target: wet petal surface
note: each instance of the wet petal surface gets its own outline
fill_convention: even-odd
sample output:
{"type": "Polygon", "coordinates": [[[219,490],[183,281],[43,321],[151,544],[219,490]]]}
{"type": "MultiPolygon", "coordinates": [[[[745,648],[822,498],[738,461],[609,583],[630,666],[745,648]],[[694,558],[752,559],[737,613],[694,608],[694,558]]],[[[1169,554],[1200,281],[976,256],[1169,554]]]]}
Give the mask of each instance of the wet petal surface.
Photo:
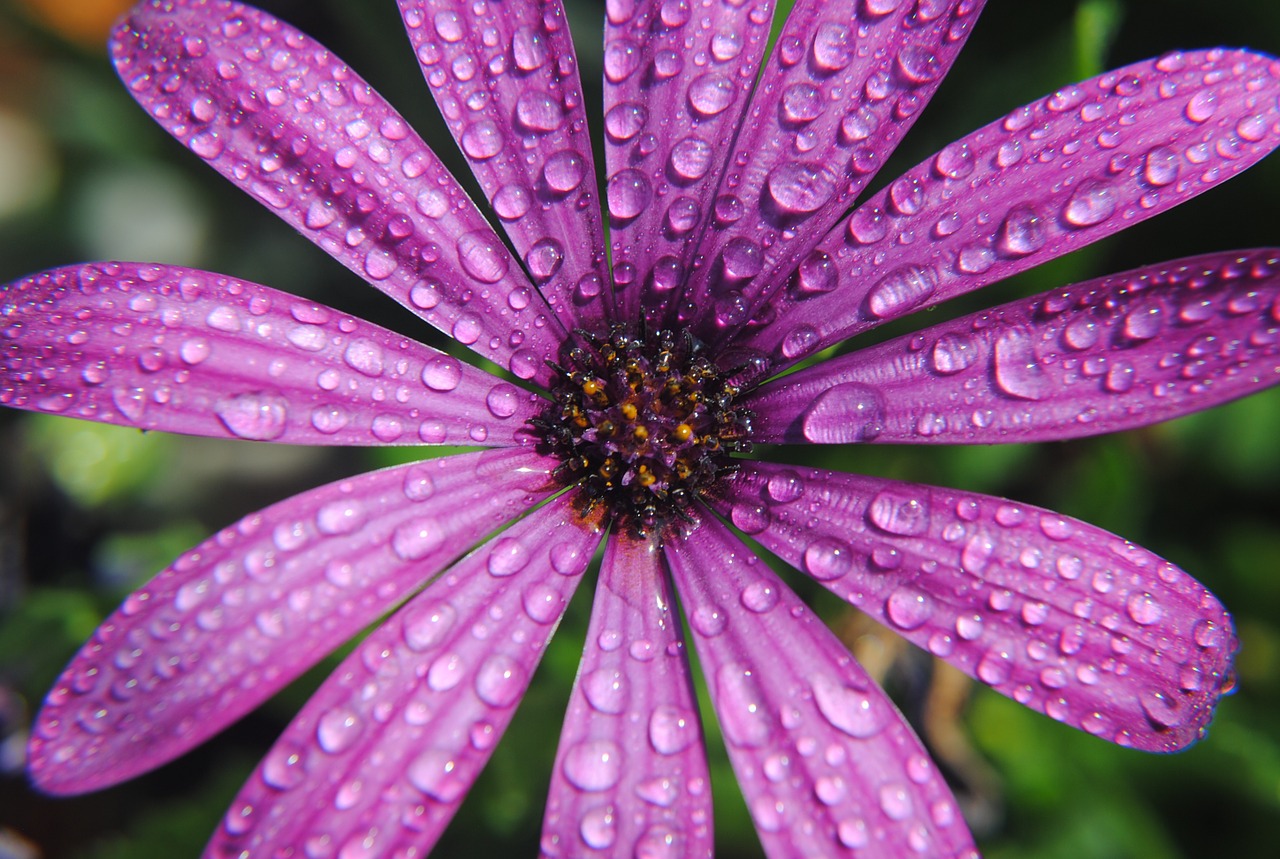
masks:
{"type": "Polygon", "coordinates": [[[755,413],[753,427],[758,441],[781,442],[991,443],[1054,440],[1134,428],[1196,412],[1280,383],[1280,251],[1257,251],[1209,254],[1091,281],[981,312],[820,364],[766,385],[744,401],[755,413]]]}
{"type": "Polygon", "coordinates": [[[660,551],[647,542],[615,537],[607,545],[583,655],[560,739],[541,838],[542,857],[588,857],[641,856],[653,859],[712,856],[711,787],[679,618],[673,607],[660,551]]]}
{"type": "Polygon", "coordinates": [[[426,144],[367,83],[310,38],[262,12],[232,3],[153,0],[136,8],[114,32],[111,49],[116,68],[131,94],[162,126],[205,161],[347,267],[450,336],[522,378],[549,379],[543,360],[555,354],[564,332],[502,242],[426,144]]]}
{"type": "Polygon", "coordinates": [[[377,471],[315,489],[246,517],[183,555],[124,602],[85,645],[50,692],[36,721],[28,749],[31,778],[45,791],[77,794],[119,782],[159,765],[192,748],[254,708],[423,583],[485,534],[556,490],[549,477],[555,463],[519,450],[460,455],[377,471]]]}
{"type": "Polygon", "coordinates": [[[496,4],[477,4],[456,0],[398,0],[411,43],[441,112],[526,268],[568,331],[586,324],[598,327],[606,315],[604,297],[598,287],[604,281],[603,236],[593,160],[577,63],[561,2],[508,1],[496,4]]]}
{"type": "Polygon", "coordinates": [[[1167,54],[1067,87],[960,140],[910,170],[866,202],[816,248],[831,261],[812,270],[836,279],[827,291],[802,289],[803,272],[757,322],[775,321],[745,335],[744,343],[764,354],[775,368],[786,366],[861,331],[1027,269],[1123,229],[1186,200],[1253,165],[1280,144],[1280,62],[1268,56],[1232,49],[1167,54]]]}
{"type": "Polygon", "coordinates": [[[978,858],[953,796],[924,749],[896,708],[820,620],[751,551],[710,517],[669,547],[670,564],[735,773],[767,855],[773,859],[825,856],[894,857],[918,855],[978,858]],[[719,612],[723,621],[709,625],[698,622],[719,612]]]}
{"type": "Polygon", "coordinates": [[[430,851],[500,739],[599,540],[599,532],[580,519],[567,495],[541,508],[469,555],[399,610],[354,650],[295,718],[234,801],[205,854],[209,859],[286,851],[301,844],[320,845],[340,856],[423,855],[430,851]]]}
{"type": "Polygon", "coordinates": [[[1148,751],[1176,751],[1203,735],[1218,698],[1234,683],[1229,664],[1236,645],[1230,618],[1212,593],[1174,565],[1101,529],[1039,508],[982,495],[820,470],[760,463],[745,467],[729,481],[717,511],[780,557],[904,637],[1016,701],[1091,734],[1148,751]]]}
{"type": "Polygon", "coordinates": [[[427,444],[492,445],[528,442],[522,425],[538,411],[541,398],[448,355],[332,309],[252,283],[192,269],[135,263],[101,263],[53,270],[5,286],[0,292],[2,367],[0,371],[0,404],[152,430],[261,441],[333,445],[427,444]]]}

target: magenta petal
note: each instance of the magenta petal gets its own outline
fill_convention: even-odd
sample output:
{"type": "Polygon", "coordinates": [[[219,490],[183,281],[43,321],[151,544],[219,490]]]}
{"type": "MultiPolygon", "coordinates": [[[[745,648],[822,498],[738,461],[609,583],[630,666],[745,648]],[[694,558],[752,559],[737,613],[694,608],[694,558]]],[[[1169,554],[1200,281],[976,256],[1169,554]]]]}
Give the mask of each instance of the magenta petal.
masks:
{"type": "Polygon", "coordinates": [[[113,34],[111,49],[118,73],[144,109],[181,142],[343,264],[441,330],[519,376],[544,381],[550,377],[543,361],[555,355],[564,333],[499,238],[429,148],[376,92],[313,39],[256,9],[226,2],[198,3],[193,0],[155,0],[137,6],[113,34]]]}
{"type": "Polygon", "coordinates": [[[463,560],[393,615],[353,651],[299,713],[237,796],[206,851],[206,857],[289,855],[306,844],[321,845],[335,856],[425,856],[436,842],[504,732],[601,536],[594,526],[581,519],[568,495],[529,515],[463,560]]]}
{"type": "Polygon", "coordinates": [[[328,445],[435,444],[512,444],[523,439],[525,422],[537,413],[540,398],[431,348],[323,306],[252,283],[193,269],[134,263],[103,263],[55,269],[0,287],[0,340],[4,345],[4,363],[0,373],[0,404],[147,429],[217,437],[328,445]]]}
{"type": "Polygon", "coordinates": [[[561,734],[540,843],[543,857],[712,857],[710,782],[679,617],[673,609],[660,551],[646,541],[635,541],[619,536],[609,541],[596,593],[586,644],[561,734]]]}
{"type": "Polygon", "coordinates": [[[698,249],[708,262],[693,274],[680,309],[681,321],[707,342],[720,342],[746,324],[803,261],[803,288],[821,288],[836,273],[825,253],[809,253],[852,204],[921,113],[960,52],[983,6],[981,0],[890,4],[890,8],[813,0],[801,0],[791,11],[753,97],[734,149],[740,154],[721,192],[733,197],[747,215],[732,223],[717,223],[698,249]]]}
{"type": "Polygon", "coordinates": [[[765,316],[778,321],[748,335],[743,343],[768,355],[778,369],[870,327],[1004,278],[1102,238],[1189,199],[1259,161],[1280,143],[1280,61],[1238,49],[1175,53],[1120,69],[1063,89],[965,137],[909,171],[862,205],[817,247],[836,274],[819,289],[792,288],[769,307],[765,316]]]}
{"type": "Polygon", "coordinates": [[[53,793],[79,793],[123,781],[180,755],[248,712],[407,595],[487,533],[556,490],[549,477],[553,462],[519,450],[495,450],[438,459],[377,471],[312,490],[247,517],[182,556],[122,604],[74,658],[48,696],[31,735],[28,770],[40,788],[53,793]]]}
{"type": "Polygon", "coordinates": [[[774,573],[712,516],[668,544],[668,558],[735,772],[767,854],[772,859],[846,856],[871,857],[933,856],[978,858],[970,836],[951,793],[922,746],[896,708],[836,638],[774,573]]]}
{"type": "Polygon", "coordinates": [[[476,4],[462,0],[399,0],[401,15],[427,81],[449,127],[525,265],[568,331],[587,324],[598,328],[606,313],[600,287],[603,283],[603,236],[593,160],[578,70],[564,10],[559,0],[507,0],[499,4],[476,4]]]}
{"type": "Polygon", "coordinates": [[[762,442],[994,443],[1051,440],[1122,430],[1179,417],[1280,383],[1280,250],[1218,253],[1175,261],[1076,285],[955,320],[820,364],[763,386],[743,403],[754,412],[753,437],[762,442]]]}
{"type": "Polygon", "coordinates": [[[698,235],[717,210],[714,193],[730,153],[770,30],[774,3],[722,2],[718,0],[639,0],[606,4],[604,69],[605,103],[606,198],[610,219],[616,318],[629,322],[644,312],[649,322],[659,322],[692,265],[698,235]]]}
{"type": "Polygon", "coordinates": [[[1216,598],[1182,570],[1136,546],[1088,524],[1035,507],[981,495],[819,470],[753,463],[731,479],[716,509],[761,544],[896,632],[1013,699],[1065,723],[1121,744],[1149,751],[1175,751],[1203,736],[1219,697],[1232,684],[1231,657],[1236,645],[1230,618],[1216,598]]]}

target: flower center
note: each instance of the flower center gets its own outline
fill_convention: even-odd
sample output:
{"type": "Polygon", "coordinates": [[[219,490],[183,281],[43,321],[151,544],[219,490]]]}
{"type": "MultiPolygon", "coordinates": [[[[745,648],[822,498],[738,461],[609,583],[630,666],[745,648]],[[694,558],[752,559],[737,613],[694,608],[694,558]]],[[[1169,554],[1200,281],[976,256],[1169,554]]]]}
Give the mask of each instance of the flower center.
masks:
{"type": "Polygon", "coordinates": [[[543,438],[543,450],[561,458],[556,476],[583,489],[585,516],[603,505],[608,516],[641,537],[659,529],[674,516],[683,516],[687,507],[732,467],[730,453],[749,450],[750,411],[732,405],[739,392],[705,355],[702,345],[689,334],[643,330],[636,336],[623,325],[614,325],[605,337],[577,331],[576,342],[567,343],[552,389],[554,400],[533,423],[543,438]]]}

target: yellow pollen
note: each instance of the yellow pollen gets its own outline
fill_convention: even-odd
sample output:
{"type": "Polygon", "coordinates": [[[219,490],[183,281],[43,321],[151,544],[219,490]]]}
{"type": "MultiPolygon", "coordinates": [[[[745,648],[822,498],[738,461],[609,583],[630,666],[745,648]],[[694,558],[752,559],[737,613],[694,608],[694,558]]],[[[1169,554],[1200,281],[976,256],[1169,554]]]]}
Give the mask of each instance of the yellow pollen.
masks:
{"type": "Polygon", "coordinates": [[[693,434],[693,428],[690,424],[682,423],[675,427],[672,433],[672,437],[679,442],[687,441],[693,434]]]}

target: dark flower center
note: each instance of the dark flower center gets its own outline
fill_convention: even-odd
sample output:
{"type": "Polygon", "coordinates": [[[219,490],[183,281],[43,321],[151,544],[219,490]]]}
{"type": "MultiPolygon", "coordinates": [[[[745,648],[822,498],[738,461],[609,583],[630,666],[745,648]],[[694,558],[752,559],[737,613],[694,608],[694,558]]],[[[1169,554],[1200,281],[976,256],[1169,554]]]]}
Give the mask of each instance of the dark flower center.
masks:
{"type": "Polygon", "coordinates": [[[562,460],[556,476],[583,489],[584,516],[603,506],[610,517],[639,537],[653,533],[674,517],[685,515],[686,507],[732,467],[730,453],[749,450],[750,412],[733,406],[739,391],[709,359],[693,335],[643,329],[637,334],[617,324],[604,336],[579,331],[566,347],[551,390],[554,400],[534,423],[543,440],[543,450],[562,460]]]}

